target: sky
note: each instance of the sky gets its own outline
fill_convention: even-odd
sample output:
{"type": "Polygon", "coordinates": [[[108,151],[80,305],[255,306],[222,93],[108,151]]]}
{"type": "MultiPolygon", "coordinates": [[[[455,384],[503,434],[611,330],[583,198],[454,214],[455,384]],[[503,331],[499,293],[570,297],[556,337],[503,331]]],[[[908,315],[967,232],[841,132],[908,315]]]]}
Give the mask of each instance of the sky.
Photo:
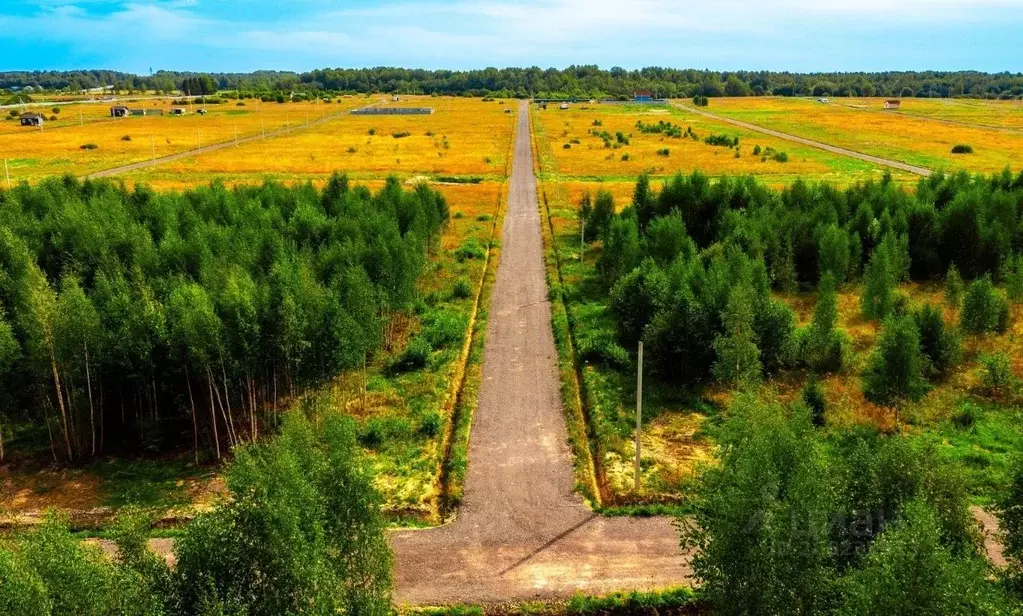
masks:
{"type": "Polygon", "coordinates": [[[604,68],[658,66],[720,70],[756,69],[804,72],[827,71],[938,70],[1023,71],[1023,0],[419,0],[343,1],[309,0],[0,0],[0,70],[112,69],[142,74],[161,69],[218,72],[245,72],[261,69],[304,71],[316,68],[394,66],[433,69],[463,69],[516,66],[564,67],[574,64],[595,64],[604,68]]]}

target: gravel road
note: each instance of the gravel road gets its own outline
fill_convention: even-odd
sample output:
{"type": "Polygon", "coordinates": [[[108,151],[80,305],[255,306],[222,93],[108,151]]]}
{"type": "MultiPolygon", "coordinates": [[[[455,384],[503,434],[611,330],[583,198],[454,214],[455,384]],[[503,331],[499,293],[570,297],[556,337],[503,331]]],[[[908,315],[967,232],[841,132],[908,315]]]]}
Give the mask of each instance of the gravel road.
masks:
{"type": "Polygon", "coordinates": [[[692,573],[680,550],[678,536],[667,518],[605,518],[594,514],[573,491],[573,466],[560,398],[560,389],[542,256],[543,250],[527,105],[521,102],[507,213],[503,228],[501,256],[491,302],[480,391],[469,443],[469,461],[463,500],[454,523],[439,528],[394,532],[391,539],[396,558],[396,602],[406,604],[437,604],[457,602],[503,602],[568,596],[578,591],[593,593],[627,589],[648,589],[689,583],[692,573]]]}

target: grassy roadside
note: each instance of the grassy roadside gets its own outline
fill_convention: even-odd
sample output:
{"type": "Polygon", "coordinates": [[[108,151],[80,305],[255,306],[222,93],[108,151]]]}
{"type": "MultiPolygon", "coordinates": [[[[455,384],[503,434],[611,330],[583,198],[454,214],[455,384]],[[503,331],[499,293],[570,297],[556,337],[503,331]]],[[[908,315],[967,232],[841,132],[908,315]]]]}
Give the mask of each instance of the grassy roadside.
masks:
{"type": "Polygon", "coordinates": [[[544,245],[544,262],[550,302],[553,335],[558,354],[558,367],[561,386],[562,403],[565,414],[570,446],[573,452],[573,461],[576,489],[595,507],[601,507],[604,499],[603,488],[604,482],[598,460],[600,459],[599,440],[592,438],[589,428],[591,424],[586,415],[586,406],[583,402],[584,393],[581,385],[571,329],[571,321],[564,301],[560,257],[554,240],[546,191],[540,170],[543,166],[540,150],[541,136],[534,131],[537,124],[531,110],[530,119],[533,127],[531,144],[534,151],[534,170],[537,178],[537,189],[541,218],[541,227],[544,245]]]}
{"type": "Polygon", "coordinates": [[[640,615],[659,616],[709,614],[709,606],[701,601],[697,593],[687,587],[646,592],[619,592],[601,596],[577,595],[567,600],[555,601],[539,601],[494,605],[459,605],[439,607],[412,607],[399,610],[399,616],[613,616],[640,615]]]}

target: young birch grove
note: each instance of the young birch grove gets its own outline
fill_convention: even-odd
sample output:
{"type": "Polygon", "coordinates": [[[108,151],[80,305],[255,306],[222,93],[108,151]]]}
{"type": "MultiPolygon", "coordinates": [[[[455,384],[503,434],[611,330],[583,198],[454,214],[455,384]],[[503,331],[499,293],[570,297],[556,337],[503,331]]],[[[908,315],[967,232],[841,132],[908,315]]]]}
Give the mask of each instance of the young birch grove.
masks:
{"type": "Polygon", "coordinates": [[[0,460],[5,423],[27,419],[58,462],[78,462],[111,451],[153,451],[188,448],[220,458],[226,449],[257,438],[267,425],[276,425],[283,401],[343,371],[360,368],[396,334],[390,324],[412,309],[417,292],[416,282],[449,214],[444,197],[424,185],[408,190],[392,178],[375,194],[335,174],[321,192],[309,184],[289,187],[273,183],[229,189],[218,183],[181,193],[156,193],[141,185],[132,189],[106,181],[79,181],[69,176],[0,192],[0,383],[0,460]]]}

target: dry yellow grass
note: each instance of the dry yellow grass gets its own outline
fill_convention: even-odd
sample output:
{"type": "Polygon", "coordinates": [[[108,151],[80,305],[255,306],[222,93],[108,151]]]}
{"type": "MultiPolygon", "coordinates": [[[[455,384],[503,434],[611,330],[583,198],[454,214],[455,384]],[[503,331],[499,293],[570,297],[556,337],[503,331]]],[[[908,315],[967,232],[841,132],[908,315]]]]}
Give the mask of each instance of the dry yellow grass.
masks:
{"type": "MultiPolygon", "coordinates": [[[[191,149],[203,145],[232,140],[236,134],[240,137],[268,132],[288,126],[296,127],[327,114],[337,113],[366,101],[361,99],[343,99],[341,103],[306,102],[279,104],[248,100],[240,107],[233,101],[207,106],[208,112],[205,116],[193,113],[183,116],[143,116],[99,121],[95,116],[97,107],[88,106],[95,120],[78,126],[73,120],[76,109],[85,105],[72,107],[61,112],[70,116],[62,127],[45,125],[43,130],[18,127],[18,131],[0,134],[0,157],[7,158],[12,181],[35,181],[47,176],[68,173],[81,175],[125,164],[142,161],[191,149]],[[81,149],[84,144],[95,144],[97,149],[81,149]]],[[[170,109],[170,102],[163,101],[155,107],[170,109]]],[[[97,108],[109,114],[109,105],[97,108]]]]}
{"type": "MultiPolygon", "coordinates": [[[[584,179],[632,179],[644,171],[653,175],[671,175],[677,172],[689,173],[695,170],[711,175],[755,175],[771,186],[787,185],[797,177],[808,177],[843,184],[882,176],[884,169],[868,163],[803,146],[708,119],[677,108],[596,105],[574,105],[565,111],[552,106],[545,110],[534,110],[534,124],[540,148],[541,170],[545,174],[584,179]],[[636,123],[653,124],[663,120],[685,128],[690,126],[700,139],[666,137],[662,134],[639,132],[636,123]],[[707,145],[703,139],[713,134],[722,134],[740,138],[738,159],[735,148],[707,145]],[[770,148],[788,154],[788,163],[752,153],[757,144],[763,150],[770,148]],[[612,147],[606,147],[603,139],[592,132],[605,131],[611,135],[612,147]],[[618,131],[628,137],[629,144],[616,144],[618,131]],[[668,156],[658,152],[667,148],[668,156]]],[[[910,177],[897,174],[898,179],[910,181],[910,177]]]]}
{"type": "Polygon", "coordinates": [[[167,178],[253,177],[270,176],[281,178],[322,178],[339,169],[356,179],[383,177],[387,175],[484,176],[493,179],[505,178],[508,163],[508,147],[514,126],[516,103],[507,101],[483,102],[479,99],[416,97],[403,98],[396,106],[428,106],[436,109],[433,115],[365,116],[346,115],[305,131],[169,163],[129,177],[157,183],[167,178]],[[394,137],[403,132],[409,136],[394,137]]]}
{"type": "MultiPolygon", "coordinates": [[[[936,106],[941,102],[905,98],[900,112],[882,111],[883,99],[834,99],[827,105],[813,99],[768,97],[754,98],[715,98],[707,111],[807,138],[869,154],[938,170],[965,170],[988,173],[1000,171],[1007,166],[1018,171],[1023,157],[1023,131],[998,129],[939,121],[933,118],[952,120],[956,117],[936,106]],[[975,151],[972,155],[952,155],[951,148],[957,144],[970,144],[975,151]],[[918,115],[933,115],[930,119],[918,115]]],[[[986,105],[975,111],[979,125],[991,121],[1010,123],[1019,122],[1013,107],[986,105]],[[992,116],[1001,116],[1002,120],[992,120],[992,116]]]]}

